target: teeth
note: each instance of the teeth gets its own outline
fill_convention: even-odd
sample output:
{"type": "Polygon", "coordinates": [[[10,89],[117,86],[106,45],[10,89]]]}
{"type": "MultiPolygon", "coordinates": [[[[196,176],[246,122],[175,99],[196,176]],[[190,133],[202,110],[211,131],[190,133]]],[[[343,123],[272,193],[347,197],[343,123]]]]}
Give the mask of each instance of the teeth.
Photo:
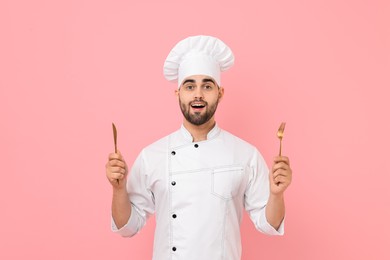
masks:
{"type": "Polygon", "coordinates": [[[193,107],[203,107],[206,105],[202,104],[192,104],[193,107]]]}

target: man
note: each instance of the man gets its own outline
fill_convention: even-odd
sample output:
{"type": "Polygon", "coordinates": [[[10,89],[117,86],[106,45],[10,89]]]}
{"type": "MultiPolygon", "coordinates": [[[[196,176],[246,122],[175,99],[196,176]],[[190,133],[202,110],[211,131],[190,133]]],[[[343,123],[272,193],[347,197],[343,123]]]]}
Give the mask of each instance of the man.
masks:
{"type": "Polygon", "coordinates": [[[106,168],[106,175],[113,188],[112,213],[112,230],[124,236],[133,236],[142,228],[150,215],[156,213],[156,224],[153,259],[158,260],[176,259],[191,260],[239,260],[241,255],[240,225],[244,208],[249,214],[251,219],[259,231],[272,235],[282,235],[284,231],[284,222],[285,208],[283,194],[290,183],[292,174],[287,157],[276,157],[270,174],[263,158],[255,147],[219,128],[215,121],[214,114],[224,94],[224,90],[221,85],[220,72],[229,69],[234,64],[234,57],[229,47],[217,38],[206,36],[195,36],[182,40],[172,50],[164,63],[164,75],[169,80],[178,80],[178,88],[176,94],[184,119],[180,129],[143,149],[136,160],[129,175],[125,160],[120,153],[111,153],[106,168]]]}

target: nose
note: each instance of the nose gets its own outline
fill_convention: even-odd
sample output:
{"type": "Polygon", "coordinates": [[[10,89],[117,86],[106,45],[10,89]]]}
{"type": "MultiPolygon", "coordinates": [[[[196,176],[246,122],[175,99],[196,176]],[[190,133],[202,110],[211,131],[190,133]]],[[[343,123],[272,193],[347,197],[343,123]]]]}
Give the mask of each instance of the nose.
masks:
{"type": "Polygon", "coordinates": [[[202,88],[199,86],[197,86],[194,93],[195,97],[195,99],[201,99],[199,100],[203,99],[204,96],[202,88]]]}

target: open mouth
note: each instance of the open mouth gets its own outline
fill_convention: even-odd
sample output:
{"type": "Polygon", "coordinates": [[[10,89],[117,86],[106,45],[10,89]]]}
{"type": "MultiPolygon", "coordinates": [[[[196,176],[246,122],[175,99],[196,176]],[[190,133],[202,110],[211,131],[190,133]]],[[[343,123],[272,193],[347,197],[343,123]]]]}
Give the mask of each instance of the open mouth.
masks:
{"type": "Polygon", "coordinates": [[[201,102],[193,102],[190,104],[193,109],[198,110],[203,109],[206,105],[205,103],[201,102]]]}

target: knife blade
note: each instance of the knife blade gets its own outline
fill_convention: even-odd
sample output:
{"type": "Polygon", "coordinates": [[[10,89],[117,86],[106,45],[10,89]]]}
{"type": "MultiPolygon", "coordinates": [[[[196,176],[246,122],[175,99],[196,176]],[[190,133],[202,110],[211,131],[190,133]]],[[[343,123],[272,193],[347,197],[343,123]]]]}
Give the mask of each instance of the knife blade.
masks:
{"type": "MultiPolygon", "coordinates": [[[[115,149],[115,153],[117,153],[117,131],[116,127],[114,123],[112,123],[113,132],[114,142],[115,149]]],[[[119,184],[119,180],[117,180],[118,186],[119,184]]]]}
{"type": "Polygon", "coordinates": [[[117,131],[116,127],[114,123],[112,123],[113,131],[114,143],[115,149],[115,153],[117,153],[117,131]]]}

